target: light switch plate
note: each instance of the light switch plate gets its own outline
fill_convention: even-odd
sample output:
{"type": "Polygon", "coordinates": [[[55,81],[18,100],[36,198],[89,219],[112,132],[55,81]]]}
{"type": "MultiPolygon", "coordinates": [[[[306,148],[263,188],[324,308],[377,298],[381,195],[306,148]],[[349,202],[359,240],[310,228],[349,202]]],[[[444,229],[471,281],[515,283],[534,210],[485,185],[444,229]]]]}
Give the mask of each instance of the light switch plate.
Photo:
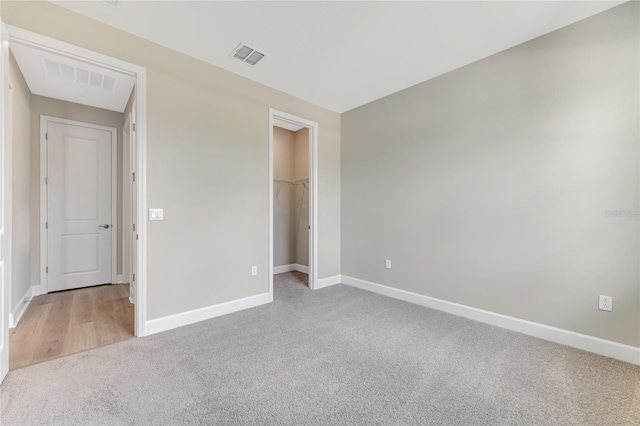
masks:
{"type": "Polygon", "coordinates": [[[163,220],[163,209],[149,209],[149,220],[163,220]]]}

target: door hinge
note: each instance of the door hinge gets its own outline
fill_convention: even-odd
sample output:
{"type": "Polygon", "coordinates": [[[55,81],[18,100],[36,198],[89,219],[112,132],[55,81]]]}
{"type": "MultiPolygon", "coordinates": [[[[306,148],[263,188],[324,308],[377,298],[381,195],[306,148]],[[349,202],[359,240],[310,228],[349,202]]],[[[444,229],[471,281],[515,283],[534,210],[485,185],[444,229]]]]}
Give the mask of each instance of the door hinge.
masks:
{"type": "Polygon", "coordinates": [[[133,280],[135,283],[136,279],[136,275],[137,274],[133,273],[133,280]]]}
{"type": "Polygon", "coordinates": [[[45,140],[49,141],[48,140],[48,133],[49,132],[45,133],[45,140]]]}
{"type": "Polygon", "coordinates": [[[134,123],[132,125],[134,133],[136,130],[136,124],[134,123]]]}
{"type": "Polygon", "coordinates": [[[136,176],[135,172],[132,172],[132,179],[134,183],[136,180],[136,176]]]}
{"type": "Polygon", "coordinates": [[[48,177],[45,177],[45,185],[48,185],[48,177]]]}
{"type": "Polygon", "coordinates": [[[49,269],[47,265],[46,267],[45,270],[46,268],[46,273],[48,273],[48,269],[49,269]]]}
{"type": "Polygon", "coordinates": [[[135,233],[136,229],[136,225],[134,222],[133,226],[133,230],[135,233]]]}
{"type": "Polygon", "coordinates": [[[45,229],[48,229],[48,222],[45,222],[45,229]]]}
{"type": "Polygon", "coordinates": [[[136,234],[136,242],[138,239],[138,234],[136,234]]]}

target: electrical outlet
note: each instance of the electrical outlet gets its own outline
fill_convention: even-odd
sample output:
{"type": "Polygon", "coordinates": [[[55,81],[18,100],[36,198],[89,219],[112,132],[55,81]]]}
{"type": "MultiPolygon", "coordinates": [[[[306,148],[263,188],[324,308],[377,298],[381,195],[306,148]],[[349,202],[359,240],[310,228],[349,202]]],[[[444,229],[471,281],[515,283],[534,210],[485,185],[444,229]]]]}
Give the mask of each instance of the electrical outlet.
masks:
{"type": "Polygon", "coordinates": [[[387,269],[391,269],[391,260],[387,259],[385,261],[385,268],[387,269]]]}
{"type": "Polygon", "coordinates": [[[599,295],[599,309],[601,310],[608,311],[612,311],[612,297],[608,296],[599,295]]]}
{"type": "Polygon", "coordinates": [[[257,266],[252,266],[251,271],[252,276],[256,276],[257,274],[257,266]]]}

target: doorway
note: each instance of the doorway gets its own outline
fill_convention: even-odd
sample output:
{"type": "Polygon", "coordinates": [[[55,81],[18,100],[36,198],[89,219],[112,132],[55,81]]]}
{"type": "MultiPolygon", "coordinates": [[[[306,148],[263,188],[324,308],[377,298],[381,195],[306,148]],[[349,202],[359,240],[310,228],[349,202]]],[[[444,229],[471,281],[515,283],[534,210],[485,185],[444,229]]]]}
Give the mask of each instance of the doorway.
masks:
{"type": "Polygon", "coordinates": [[[41,233],[41,268],[44,268],[47,292],[60,291],[106,284],[117,284],[117,230],[118,192],[116,175],[117,169],[117,128],[45,116],[40,116],[40,132],[45,134],[41,141],[41,151],[47,159],[41,163],[41,190],[45,199],[44,228],[41,233]]]}
{"type": "Polygon", "coordinates": [[[269,254],[270,278],[269,287],[270,299],[273,300],[274,290],[274,273],[279,281],[302,285],[314,290],[317,279],[317,205],[317,144],[318,126],[315,122],[270,108],[269,115],[269,149],[270,153],[269,176],[270,211],[269,254]]]}
{"type": "MultiPolygon", "coordinates": [[[[115,107],[94,105],[64,98],[68,95],[82,93],[82,83],[90,90],[101,91],[100,101],[108,101],[110,95],[124,89],[128,108],[133,100],[138,106],[125,115],[132,126],[138,125],[137,131],[130,133],[128,163],[124,168],[122,148],[123,133],[98,121],[61,119],[66,113],[42,115],[40,128],[33,126],[45,148],[31,156],[37,159],[31,187],[42,189],[33,215],[36,233],[44,237],[35,239],[36,251],[45,255],[31,257],[31,280],[21,280],[24,287],[12,292],[16,279],[9,269],[1,282],[3,299],[10,302],[3,306],[0,319],[2,339],[0,349],[3,360],[0,379],[6,375],[8,354],[30,346],[38,346],[38,338],[55,334],[45,324],[55,325],[55,332],[74,329],[76,334],[70,339],[55,337],[54,341],[63,343],[45,348],[49,354],[58,352],[60,356],[119,341],[124,327],[132,337],[144,335],[145,315],[145,253],[144,238],[146,227],[144,223],[145,107],[145,70],[137,66],[7,25],[3,38],[3,122],[2,143],[11,153],[12,136],[6,125],[11,119],[7,96],[8,76],[12,48],[36,49],[43,54],[37,59],[44,76],[38,81],[30,80],[29,91],[43,105],[55,99],[77,108],[82,104],[90,108],[117,111],[115,107]],[[51,98],[39,93],[38,84],[47,78],[58,78],[60,96],[51,98]],[[42,325],[38,331],[25,333],[8,343],[9,328],[26,322],[42,325]],[[124,326],[110,333],[90,329],[90,318],[98,323],[107,323],[117,318],[124,326]],[[128,215],[123,214],[122,190],[126,186],[136,197],[134,201],[128,200],[128,215]],[[114,78],[114,73],[134,82],[129,86],[114,78]],[[128,250],[119,251],[127,235],[128,250]],[[130,289],[130,276],[138,281],[134,289],[130,289]],[[125,215],[128,229],[134,231],[131,236],[125,234],[125,215]],[[61,316],[49,317],[56,311],[64,311],[61,316]],[[72,91],[64,85],[76,84],[72,91]]],[[[13,257],[25,257],[24,251],[16,251],[12,242],[25,237],[11,227],[11,219],[20,215],[11,202],[3,204],[3,214],[7,218],[3,243],[8,242],[9,250],[5,251],[5,264],[10,265],[13,257]]],[[[4,157],[3,186],[11,188],[15,173],[10,167],[13,158],[9,155],[4,157]]],[[[123,128],[125,114],[121,111],[119,129],[123,128]]]]}

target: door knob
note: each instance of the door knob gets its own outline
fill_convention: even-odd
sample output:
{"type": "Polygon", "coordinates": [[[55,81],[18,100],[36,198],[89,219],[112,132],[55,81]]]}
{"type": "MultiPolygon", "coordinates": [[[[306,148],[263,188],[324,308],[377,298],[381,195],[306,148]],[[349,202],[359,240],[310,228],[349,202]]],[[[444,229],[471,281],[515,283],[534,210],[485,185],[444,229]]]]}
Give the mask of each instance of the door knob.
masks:
{"type": "Polygon", "coordinates": [[[109,229],[110,227],[110,225],[108,224],[104,224],[106,225],[99,225],[99,227],[101,227],[105,229],[109,229]]]}

